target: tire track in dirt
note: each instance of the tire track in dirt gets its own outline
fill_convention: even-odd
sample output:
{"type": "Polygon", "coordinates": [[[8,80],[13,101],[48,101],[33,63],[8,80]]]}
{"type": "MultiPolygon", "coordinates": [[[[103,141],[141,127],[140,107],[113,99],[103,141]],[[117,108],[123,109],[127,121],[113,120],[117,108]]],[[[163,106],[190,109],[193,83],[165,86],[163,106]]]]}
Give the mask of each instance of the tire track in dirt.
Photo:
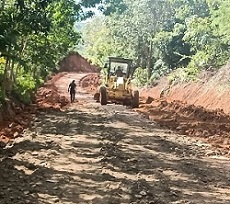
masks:
{"type": "MultiPolygon", "coordinates": [[[[6,204],[11,203],[19,204],[28,203],[59,203],[68,204],[76,203],[111,204],[129,203],[184,204],[199,203],[220,204],[230,203],[230,166],[227,158],[213,159],[206,156],[209,150],[208,144],[186,136],[174,134],[170,131],[162,128],[147,119],[123,106],[110,104],[106,106],[101,106],[93,101],[93,97],[78,86],[77,101],[62,111],[52,110],[42,111],[37,115],[31,128],[24,133],[24,137],[16,140],[13,147],[0,151],[0,189],[0,203],[6,204]]],[[[84,76],[71,73],[59,79],[55,84],[62,96],[68,97],[67,89],[69,82],[73,79],[78,80],[84,76]]]]}

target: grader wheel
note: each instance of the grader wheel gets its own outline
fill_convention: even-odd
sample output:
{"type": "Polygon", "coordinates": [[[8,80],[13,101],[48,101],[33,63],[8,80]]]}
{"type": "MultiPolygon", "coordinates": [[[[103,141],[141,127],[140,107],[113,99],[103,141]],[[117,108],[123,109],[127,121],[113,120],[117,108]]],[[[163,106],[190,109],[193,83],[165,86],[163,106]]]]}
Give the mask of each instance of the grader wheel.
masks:
{"type": "Polygon", "coordinates": [[[96,100],[96,102],[100,102],[100,93],[98,92],[99,93],[95,93],[94,96],[94,100],[96,100]]]}
{"type": "Polygon", "coordinates": [[[138,108],[139,106],[139,90],[138,92],[137,90],[133,92],[132,101],[132,108],[138,108]]]}
{"type": "Polygon", "coordinates": [[[100,101],[101,105],[107,105],[107,94],[106,87],[100,87],[100,101]]]}

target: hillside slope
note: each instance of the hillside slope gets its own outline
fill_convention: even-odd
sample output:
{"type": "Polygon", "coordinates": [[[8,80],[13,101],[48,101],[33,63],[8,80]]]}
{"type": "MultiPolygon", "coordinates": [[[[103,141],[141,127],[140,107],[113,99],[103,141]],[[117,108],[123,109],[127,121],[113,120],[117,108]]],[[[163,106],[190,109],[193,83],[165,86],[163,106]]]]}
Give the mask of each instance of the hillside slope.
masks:
{"type": "Polygon", "coordinates": [[[155,121],[160,125],[182,134],[194,137],[203,138],[207,141],[218,147],[222,147],[226,149],[226,153],[230,155],[230,78],[230,64],[228,64],[216,72],[204,72],[197,82],[182,83],[170,86],[166,78],[161,79],[157,86],[147,89],[141,91],[141,94],[143,102],[138,110],[139,111],[148,115],[148,117],[155,121]]]}
{"type": "Polygon", "coordinates": [[[160,98],[163,89],[164,93],[163,97],[169,102],[175,101],[180,101],[189,105],[201,106],[205,108],[210,110],[214,110],[218,109],[223,111],[226,114],[230,114],[230,62],[215,73],[208,73],[202,74],[197,82],[181,83],[170,87],[166,80],[161,80],[158,85],[150,89],[143,91],[144,96],[148,95],[154,98],[160,98]]]}

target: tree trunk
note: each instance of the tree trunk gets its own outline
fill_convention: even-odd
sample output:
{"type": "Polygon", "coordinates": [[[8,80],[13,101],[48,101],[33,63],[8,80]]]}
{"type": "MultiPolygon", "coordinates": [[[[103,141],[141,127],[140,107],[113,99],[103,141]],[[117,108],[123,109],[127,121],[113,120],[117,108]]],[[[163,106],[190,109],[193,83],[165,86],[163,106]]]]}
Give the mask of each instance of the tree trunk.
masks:
{"type": "Polygon", "coordinates": [[[18,64],[17,62],[16,67],[15,76],[14,74],[15,82],[14,80],[15,84],[17,82],[17,78],[19,74],[20,68],[20,66],[18,64]]]}
{"type": "Polygon", "coordinates": [[[22,56],[26,48],[28,38],[27,40],[27,37],[23,37],[21,41],[21,47],[20,56],[22,56]]]}
{"type": "Polygon", "coordinates": [[[9,79],[8,73],[10,65],[10,60],[8,56],[6,58],[6,62],[3,76],[2,91],[5,98],[7,90],[8,82],[8,77],[9,79]]]}
{"type": "Polygon", "coordinates": [[[141,63],[142,54],[141,47],[141,40],[139,35],[138,38],[137,44],[138,42],[137,47],[137,58],[136,65],[137,67],[141,67],[142,64],[141,63]]]}
{"type": "Polygon", "coordinates": [[[10,67],[9,85],[9,90],[8,90],[10,94],[13,88],[13,85],[15,81],[14,72],[15,62],[13,59],[10,67]]]}
{"type": "Polygon", "coordinates": [[[148,81],[151,77],[151,67],[152,57],[153,43],[151,39],[150,42],[149,47],[148,60],[147,64],[148,76],[148,81]]]}
{"type": "Polygon", "coordinates": [[[1,10],[4,10],[5,6],[5,1],[7,0],[2,0],[1,6],[1,10]]]}
{"type": "Polygon", "coordinates": [[[37,66],[34,66],[33,71],[32,69],[33,74],[33,78],[36,79],[37,77],[37,66]]]}

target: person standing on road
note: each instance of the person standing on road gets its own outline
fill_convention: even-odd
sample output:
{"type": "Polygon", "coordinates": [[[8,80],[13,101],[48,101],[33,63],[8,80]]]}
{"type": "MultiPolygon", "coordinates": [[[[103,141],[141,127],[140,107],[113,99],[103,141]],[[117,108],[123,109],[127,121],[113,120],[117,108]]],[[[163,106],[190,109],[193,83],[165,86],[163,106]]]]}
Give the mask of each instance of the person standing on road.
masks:
{"type": "Polygon", "coordinates": [[[70,91],[70,99],[71,103],[73,103],[75,99],[76,90],[76,86],[75,81],[74,79],[69,85],[68,90],[69,93],[70,91]]]}

